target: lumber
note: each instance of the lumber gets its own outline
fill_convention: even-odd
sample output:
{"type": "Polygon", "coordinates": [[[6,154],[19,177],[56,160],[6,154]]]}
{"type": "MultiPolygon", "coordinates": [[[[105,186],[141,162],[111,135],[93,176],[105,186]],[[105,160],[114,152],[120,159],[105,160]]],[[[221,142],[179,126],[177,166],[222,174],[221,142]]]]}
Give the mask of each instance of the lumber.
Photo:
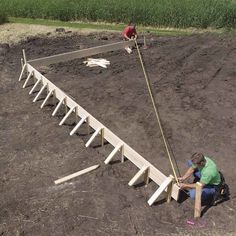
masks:
{"type": "Polygon", "coordinates": [[[148,201],[148,204],[151,206],[161,194],[164,190],[165,192],[165,190],[172,181],[172,178],[171,177],[167,177],[165,180],[154,193],[148,201]]]}
{"type": "MultiPolygon", "coordinates": [[[[78,116],[81,118],[85,116],[89,117],[86,119],[89,134],[90,127],[96,130],[101,127],[104,127],[105,130],[104,135],[104,139],[113,146],[115,147],[120,144],[123,143],[122,151],[123,157],[128,159],[130,161],[140,169],[144,166],[150,166],[149,173],[149,178],[153,180],[156,184],[160,186],[161,184],[167,177],[153,165],[149,162],[142,156],[133,149],[116,135],[112,131],[106,127],[77,103],[70,97],[64,92],[50,81],[33,67],[29,64],[27,64],[27,68],[28,72],[34,70],[34,76],[38,79],[42,78],[42,84],[48,84],[48,89],[51,90],[55,89],[56,98],[60,101],[67,97],[67,105],[69,108],[77,106],[78,108],[78,116]]],[[[178,185],[174,183],[172,193],[172,199],[178,200],[180,189],[178,185]]]]}
{"type": "Polygon", "coordinates": [[[35,89],[40,82],[43,81],[40,79],[42,78],[38,79],[30,91],[29,94],[32,94],[35,89]]]}
{"type": "Polygon", "coordinates": [[[29,80],[33,74],[33,71],[31,71],[27,77],[23,85],[23,88],[25,88],[29,80]]]}
{"type": "Polygon", "coordinates": [[[59,124],[60,126],[63,125],[66,120],[75,109],[75,107],[71,107],[70,109],[63,118],[59,124]]]}
{"type": "Polygon", "coordinates": [[[81,119],[77,124],[72,130],[70,133],[71,136],[74,134],[85,121],[87,118],[88,117],[85,117],[81,118],[81,119]]]}
{"type": "Polygon", "coordinates": [[[60,184],[69,180],[76,177],[80,176],[84,174],[92,171],[93,170],[97,169],[100,165],[94,165],[92,166],[87,168],[72,174],[59,179],[53,182],[57,185],[58,184],[60,184]]]}
{"type": "Polygon", "coordinates": [[[53,90],[49,91],[49,92],[46,97],[41,106],[41,110],[42,109],[52,94],[53,94],[54,90],[53,90]]]}
{"type": "Polygon", "coordinates": [[[47,84],[44,84],[34,99],[33,102],[36,102],[38,98],[42,93],[47,86],[47,84]]]}
{"type": "Polygon", "coordinates": [[[118,144],[109,155],[104,162],[106,164],[108,164],[119,150],[123,147],[123,144],[118,144]]]}
{"type": "Polygon", "coordinates": [[[172,192],[174,181],[175,180],[173,176],[172,175],[168,176],[172,179],[172,182],[168,185],[167,190],[167,197],[166,200],[167,198],[167,203],[170,203],[171,199],[172,192]]]}
{"type": "Polygon", "coordinates": [[[197,218],[201,216],[201,202],[202,188],[202,184],[199,182],[197,182],[196,185],[195,200],[194,214],[194,218],[197,218]]]}
{"type": "Polygon", "coordinates": [[[89,147],[92,142],[102,129],[103,128],[98,128],[93,134],[89,140],[87,142],[85,146],[88,147],[89,147]]]}
{"type": "Polygon", "coordinates": [[[26,69],[26,65],[25,63],[21,71],[18,81],[21,81],[25,70],[26,69]]]}
{"type": "Polygon", "coordinates": [[[61,105],[62,105],[65,98],[65,97],[60,100],[52,114],[52,116],[56,116],[55,115],[59,109],[61,105]]]}
{"type": "Polygon", "coordinates": [[[133,186],[141,177],[142,176],[146,173],[149,167],[147,166],[143,166],[135,175],[129,182],[128,184],[129,186],[133,186]]]}
{"type": "Polygon", "coordinates": [[[61,62],[63,62],[79,58],[87,57],[90,56],[106,52],[111,51],[119,50],[128,46],[134,46],[134,41],[126,41],[122,42],[115,43],[99,46],[76,51],[59,54],[47,57],[45,57],[28,61],[28,63],[35,67],[36,66],[44,66],[61,62]]]}

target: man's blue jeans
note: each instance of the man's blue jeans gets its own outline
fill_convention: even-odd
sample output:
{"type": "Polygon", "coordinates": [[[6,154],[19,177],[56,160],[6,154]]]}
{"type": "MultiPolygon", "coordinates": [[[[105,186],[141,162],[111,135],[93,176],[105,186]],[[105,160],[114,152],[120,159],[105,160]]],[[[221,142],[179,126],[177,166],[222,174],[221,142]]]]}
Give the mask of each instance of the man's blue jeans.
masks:
{"type": "MultiPolygon", "coordinates": [[[[205,201],[203,200],[208,200],[215,194],[216,190],[215,186],[213,185],[205,185],[202,190],[202,200],[205,201]]],[[[200,180],[201,176],[201,174],[199,170],[196,170],[193,174],[194,178],[195,176],[195,180],[194,183],[195,181],[198,182],[200,180]]],[[[189,193],[190,198],[195,199],[196,190],[195,189],[191,189],[190,188],[189,193]]],[[[188,167],[191,167],[192,166],[192,162],[190,159],[187,163],[188,167]]]]}

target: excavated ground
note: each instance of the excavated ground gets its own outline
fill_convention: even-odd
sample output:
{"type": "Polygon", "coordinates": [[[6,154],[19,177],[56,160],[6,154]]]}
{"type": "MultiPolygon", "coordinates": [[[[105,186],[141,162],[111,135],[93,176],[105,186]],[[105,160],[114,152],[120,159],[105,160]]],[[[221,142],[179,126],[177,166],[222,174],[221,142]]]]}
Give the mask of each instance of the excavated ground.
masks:
{"type": "MultiPolygon", "coordinates": [[[[32,37],[13,45],[2,44],[0,48],[0,189],[0,235],[153,235],[235,235],[236,187],[235,157],[236,149],[236,42],[235,37],[228,35],[207,34],[187,36],[169,37],[147,36],[148,50],[141,48],[146,68],[152,84],[166,135],[171,146],[182,175],[186,167],[186,162],[193,152],[199,151],[213,158],[224,174],[231,191],[231,197],[229,201],[203,211],[203,217],[191,226],[185,222],[193,217],[193,201],[189,199],[181,203],[173,201],[169,204],[161,200],[152,207],[147,206],[147,200],[158,187],[152,181],[146,188],[141,184],[133,188],[128,187],[128,182],[138,170],[129,160],[121,164],[118,159],[109,165],[104,165],[103,161],[113,149],[110,144],[100,147],[97,138],[90,148],[85,148],[84,143],[90,138],[86,133],[86,127],[82,127],[77,135],[69,136],[70,131],[74,125],[74,117],[70,117],[63,127],[57,126],[63,115],[62,109],[56,118],[51,116],[54,108],[51,103],[41,110],[40,106],[45,94],[36,103],[32,102],[36,94],[27,95],[32,86],[22,89],[23,82],[19,82],[21,50],[25,48],[28,59],[36,58],[120,41],[119,34],[95,33],[86,36],[74,33],[68,33],[61,37],[32,37]],[[55,187],[53,180],[95,164],[101,164],[100,169],[55,187]]],[[[111,65],[106,69],[100,67],[88,68],[83,63],[84,58],[39,68],[38,69],[52,82],[71,96],[84,108],[165,174],[169,176],[172,172],[157,125],[136,50],[130,55],[123,50],[98,55],[93,58],[101,57],[110,61],[111,65]]]]}

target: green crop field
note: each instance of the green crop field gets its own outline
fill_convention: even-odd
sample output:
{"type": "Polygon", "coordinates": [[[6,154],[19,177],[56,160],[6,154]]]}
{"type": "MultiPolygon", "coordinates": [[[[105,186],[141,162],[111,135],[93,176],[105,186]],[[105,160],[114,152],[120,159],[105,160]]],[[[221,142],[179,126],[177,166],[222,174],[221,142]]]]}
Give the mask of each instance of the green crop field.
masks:
{"type": "Polygon", "coordinates": [[[236,0],[145,0],[75,0],[0,0],[0,9],[7,13],[8,16],[15,17],[40,18],[68,21],[87,21],[120,22],[127,22],[132,21],[137,24],[154,26],[183,28],[190,27],[205,28],[209,27],[218,28],[236,28],[236,0]]]}

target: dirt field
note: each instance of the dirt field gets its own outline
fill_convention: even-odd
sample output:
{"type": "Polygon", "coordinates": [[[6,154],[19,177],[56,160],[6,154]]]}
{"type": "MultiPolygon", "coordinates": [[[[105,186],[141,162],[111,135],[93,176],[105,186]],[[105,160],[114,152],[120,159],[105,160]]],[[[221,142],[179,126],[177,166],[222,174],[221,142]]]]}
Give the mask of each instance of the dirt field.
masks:
{"type": "MultiPolygon", "coordinates": [[[[69,132],[75,124],[72,116],[62,128],[58,124],[63,115],[63,111],[56,117],[51,116],[54,108],[50,104],[41,110],[40,106],[44,95],[37,103],[32,102],[36,94],[28,95],[31,85],[24,90],[19,82],[21,50],[25,48],[28,59],[41,57],[119,41],[119,34],[94,33],[87,36],[73,33],[67,33],[62,37],[29,37],[24,41],[9,45],[1,44],[0,49],[0,207],[0,235],[15,235],[19,236],[38,235],[206,235],[235,235],[236,185],[235,159],[236,147],[236,39],[231,35],[224,35],[207,34],[188,36],[169,37],[147,36],[148,50],[141,49],[149,76],[154,88],[156,98],[167,138],[173,150],[181,173],[186,169],[186,162],[193,152],[200,151],[213,158],[224,174],[231,191],[230,200],[203,212],[203,217],[192,226],[188,225],[186,221],[193,218],[193,201],[189,199],[179,204],[174,200],[169,204],[161,200],[151,208],[146,202],[158,186],[152,182],[146,188],[142,185],[132,188],[128,187],[128,182],[138,170],[129,160],[122,164],[118,161],[106,166],[103,162],[113,148],[109,144],[99,148],[97,139],[90,148],[85,148],[84,144],[88,139],[84,126],[77,135],[69,136],[69,132]],[[56,187],[53,180],[95,164],[101,164],[100,169],[56,187]]],[[[72,97],[83,107],[166,175],[172,173],[156,123],[155,118],[136,51],[129,55],[124,50],[98,55],[112,62],[108,69],[85,67],[82,59],[61,63],[38,69],[49,79],[72,97]]]]}

